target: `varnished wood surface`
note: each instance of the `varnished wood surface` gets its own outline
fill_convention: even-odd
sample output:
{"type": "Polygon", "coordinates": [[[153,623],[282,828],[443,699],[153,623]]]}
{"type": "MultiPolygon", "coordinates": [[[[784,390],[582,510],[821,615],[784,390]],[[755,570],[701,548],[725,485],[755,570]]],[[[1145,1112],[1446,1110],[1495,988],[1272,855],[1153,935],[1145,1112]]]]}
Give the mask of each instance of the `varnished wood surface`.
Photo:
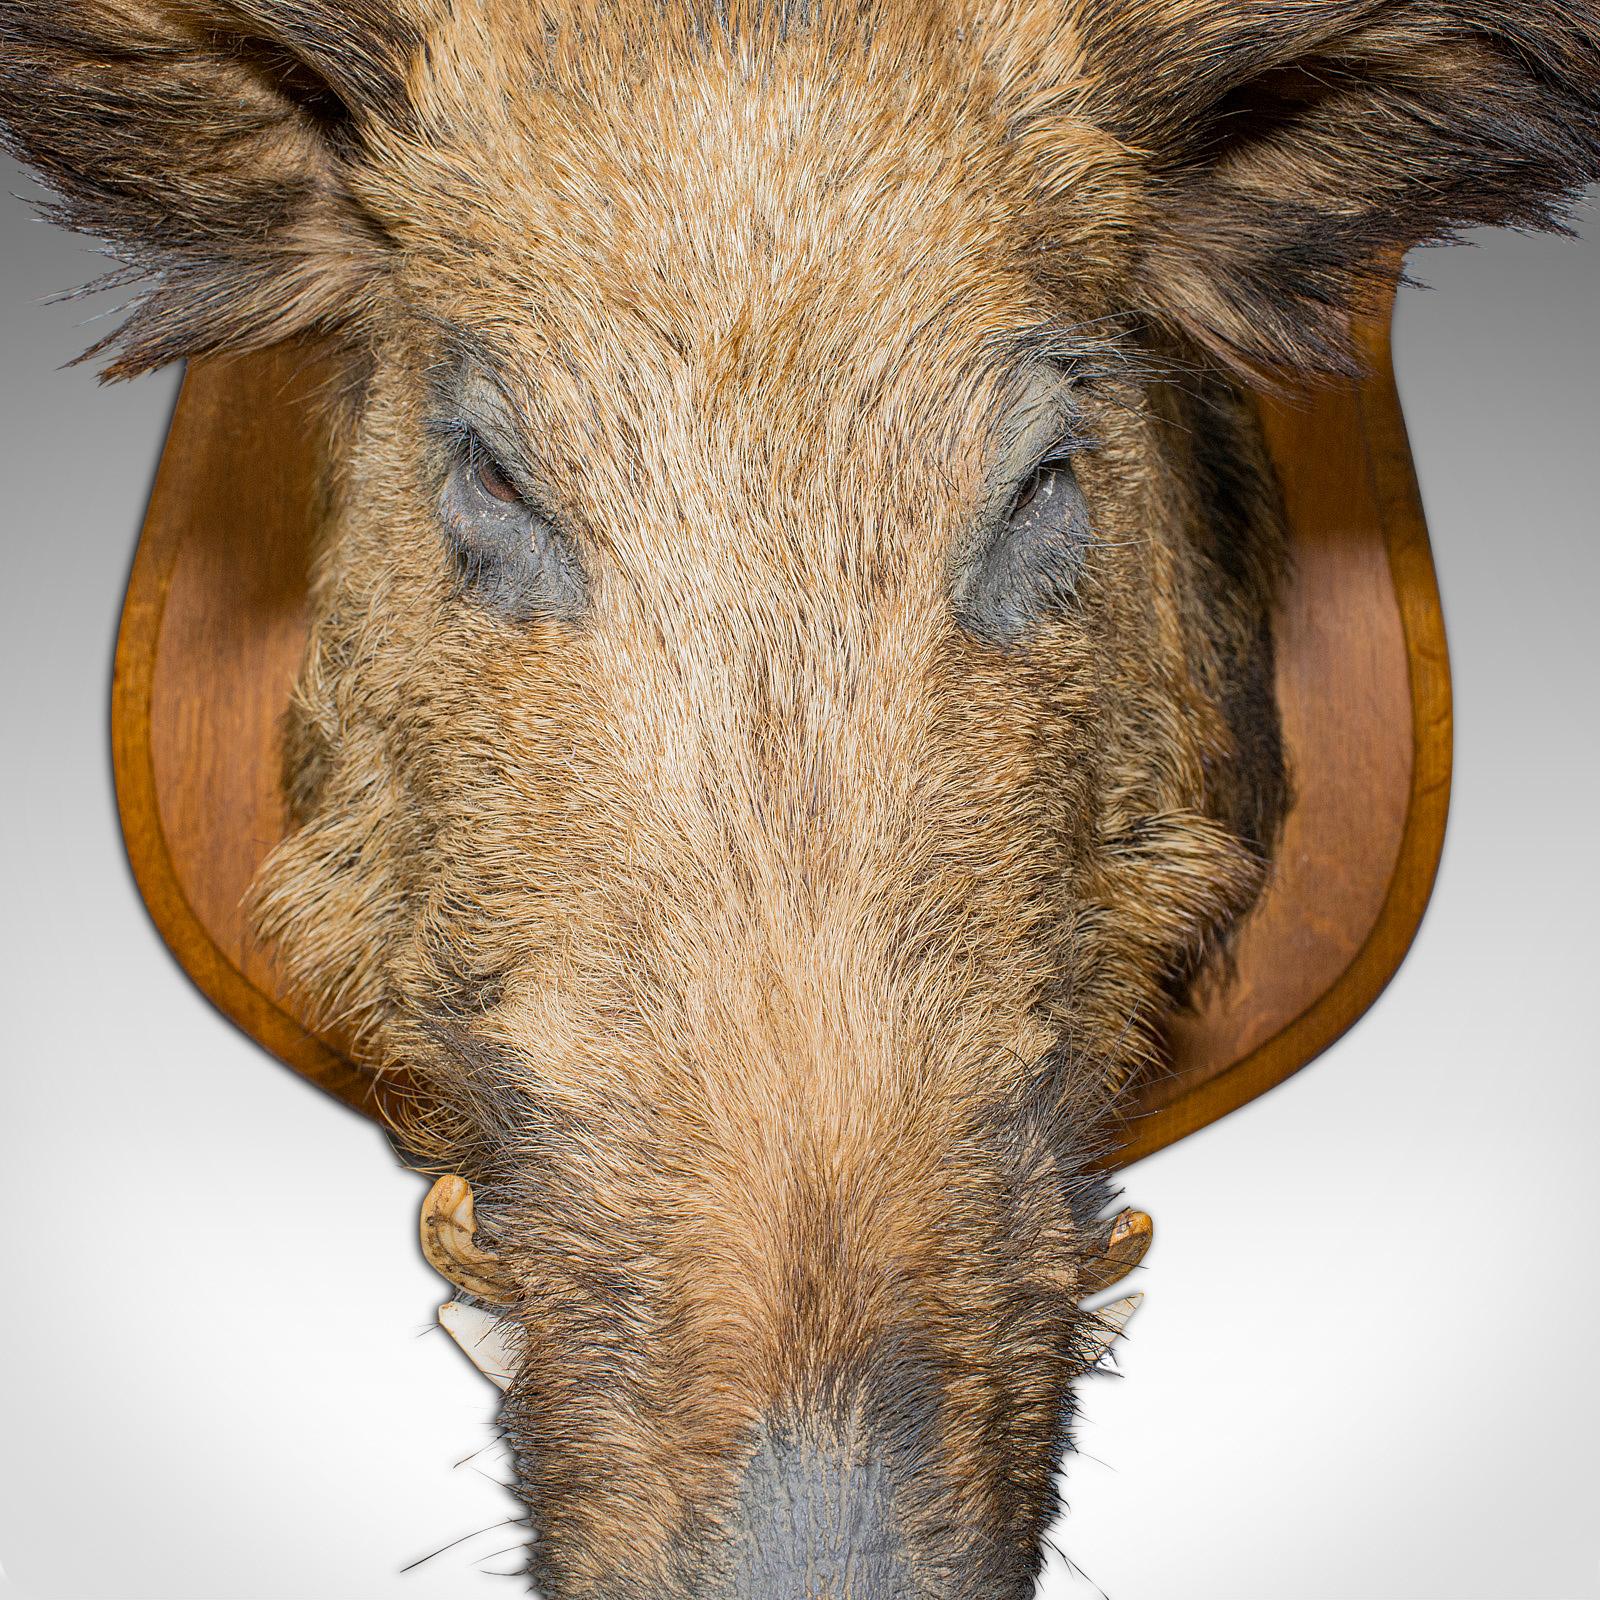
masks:
{"type": "Polygon", "coordinates": [[[338,1044],[315,1035],[284,993],[272,960],[250,934],[242,900],[256,869],[285,829],[278,733],[305,639],[307,574],[318,470],[317,437],[311,414],[318,374],[299,351],[279,349],[258,357],[196,365],[186,374],[130,576],[116,650],[112,704],[113,763],[120,815],[130,863],[152,918],[177,960],[206,996],[258,1043],[329,1093],[381,1121],[391,1121],[396,1099],[387,1083],[350,1061],[338,1044]]]}
{"type": "Polygon", "coordinates": [[[1451,685],[1444,624],[1423,511],[1393,372],[1388,326],[1367,335],[1372,377],[1295,401],[1264,398],[1260,408],[1285,499],[1297,568],[1278,620],[1278,690],[1296,795],[1269,890],[1239,937],[1236,980],[1168,1027],[1170,1067],[1142,1086],[1128,1118],[1119,1166],[1176,1141],[1277,1085],[1328,1047],[1366,1011],[1397,971],[1418,929],[1434,884],[1447,821],[1452,757],[1451,685]]]}
{"type": "MultiPolygon", "coordinates": [[[[1279,689],[1297,791],[1273,885],[1240,939],[1236,981],[1170,1028],[1170,1061],[1131,1100],[1119,1164],[1160,1149],[1264,1092],[1316,1056],[1367,1009],[1400,964],[1425,908],[1442,846],[1450,773],[1450,691],[1444,633],[1428,544],[1384,333],[1373,333],[1374,378],[1297,402],[1263,401],[1263,416],[1288,503],[1297,567],[1280,622],[1279,689]]],[[[309,1029],[247,925],[242,900],[256,868],[284,830],[277,734],[304,643],[307,570],[318,464],[315,370],[300,351],[282,349],[246,359],[194,365],[185,380],[132,571],[118,644],[113,701],[113,749],[119,804],[131,864],[158,930],[200,989],[245,1031],[306,1078],[379,1120],[392,1120],[410,1086],[377,1078],[309,1029]]]]}

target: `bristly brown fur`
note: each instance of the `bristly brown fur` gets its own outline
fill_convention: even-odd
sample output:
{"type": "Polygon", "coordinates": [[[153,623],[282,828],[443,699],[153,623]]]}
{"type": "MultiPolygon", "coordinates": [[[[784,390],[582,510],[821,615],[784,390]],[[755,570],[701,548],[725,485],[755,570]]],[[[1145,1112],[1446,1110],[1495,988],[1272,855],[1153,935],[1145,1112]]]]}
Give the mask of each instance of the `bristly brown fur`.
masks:
{"type": "Polygon", "coordinates": [[[0,117],[71,225],[101,233],[153,285],[117,337],[113,374],[301,333],[333,343],[359,378],[332,427],[328,530],[288,755],[296,828],[263,875],[259,914],[298,979],[374,1063],[405,1063],[434,1096],[410,1137],[418,1161],[471,1179],[526,1352],[505,1413],[538,1534],[532,1570],[550,1600],[737,1596],[743,1478],[775,1438],[839,1452],[886,1493],[917,1600],[1015,1600],[1031,1591],[1085,1340],[1078,1265],[1098,1249],[1105,1190],[1093,1174],[1105,1107],[1260,892],[1287,800],[1273,685],[1271,611],[1284,560],[1276,496],[1240,371],[1338,368],[1361,300],[1402,247],[1483,220],[1541,223],[1599,165],[1600,23],[1592,0],[1035,0],[766,4],[736,0],[473,0],[387,7],[367,0],[0,0],[0,117]],[[1042,384],[1068,397],[1073,470],[1093,521],[1069,595],[1003,643],[963,626],[951,593],[1042,384]],[[440,516],[467,383],[490,386],[587,589],[583,613],[474,604],[440,516]]]}

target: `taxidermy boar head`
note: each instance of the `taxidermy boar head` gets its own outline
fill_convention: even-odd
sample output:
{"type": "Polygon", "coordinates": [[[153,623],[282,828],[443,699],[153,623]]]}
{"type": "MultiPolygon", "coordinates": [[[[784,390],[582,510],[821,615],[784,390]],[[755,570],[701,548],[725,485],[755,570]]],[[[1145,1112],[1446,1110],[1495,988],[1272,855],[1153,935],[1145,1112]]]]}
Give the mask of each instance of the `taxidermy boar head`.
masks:
{"type": "Polygon", "coordinates": [[[1140,1220],[1109,1224],[1098,1166],[1111,1101],[1263,886],[1285,802],[1270,630],[1283,530],[1244,379],[1348,367],[1351,324],[1407,246],[1480,221],[1537,225],[1600,165],[1600,14],[1593,0],[21,0],[0,0],[0,117],[68,225],[103,236],[147,286],[106,348],[112,375],[301,336],[334,359],[325,537],[286,764],[296,826],[259,884],[259,915],[299,982],[368,1062],[407,1068],[429,1093],[406,1145],[442,1182],[424,1220],[430,1255],[499,1320],[473,1332],[506,1387],[505,1424],[535,1528],[530,1575],[549,1600],[1019,1600],[1032,1593],[1080,1375],[1113,1325],[1081,1304],[1139,1254],[1140,1220]]]}

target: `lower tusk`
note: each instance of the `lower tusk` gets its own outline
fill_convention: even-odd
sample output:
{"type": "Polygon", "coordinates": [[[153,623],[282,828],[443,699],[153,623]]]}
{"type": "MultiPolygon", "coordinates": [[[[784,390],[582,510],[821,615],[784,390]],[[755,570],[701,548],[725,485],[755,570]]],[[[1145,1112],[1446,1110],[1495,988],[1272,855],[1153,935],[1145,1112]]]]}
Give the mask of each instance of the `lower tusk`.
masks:
{"type": "Polygon", "coordinates": [[[1088,1371],[1097,1367],[1106,1359],[1116,1342],[1123,1334],[1129,1321],[1142,1302],[1144,1294],[1136,1292],[1102,1306],[1090,1309],[1088,1315],[1090,1320],[1081,1351],[1083,1357],[1082,1370],[1088,1371]]]}
{"type": "Polygon", "coordinates": [[[516,1354],[514,1336],[507,1322],[480,1307],[454,1300],[440,1307],[437,1320],[481,1373],[503,1391],[509,1388],[515,1370],[516,1354]]]}
{"type": "Polygon", "coordinates": [[[499,1304],[509,1298],[501,1281],[498,1260],[475,1242],[476,1222],[471,1186],[461,1177],[452,1175],[439,1178],[432,1187],[422,1209],[420,1229],[422,1251],[432,1267],[452,1284],[479,1299],[499,1304]]]}

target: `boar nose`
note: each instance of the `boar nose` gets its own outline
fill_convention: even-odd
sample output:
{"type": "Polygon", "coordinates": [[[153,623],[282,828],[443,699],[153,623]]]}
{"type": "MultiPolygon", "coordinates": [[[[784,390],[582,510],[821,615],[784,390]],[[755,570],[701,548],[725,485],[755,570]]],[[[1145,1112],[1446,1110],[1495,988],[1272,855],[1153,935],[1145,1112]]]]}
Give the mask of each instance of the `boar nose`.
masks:
{"type": "Polygon", "coordinates": [[[721,1582],[711,1589],[717,1600],[917,1600],[918,1593],[897,1507],[897,1484],[884,1460],[850,1431],[799,1428],[763,1429],[744,1472],[719,1563],[721,1582]]]}

